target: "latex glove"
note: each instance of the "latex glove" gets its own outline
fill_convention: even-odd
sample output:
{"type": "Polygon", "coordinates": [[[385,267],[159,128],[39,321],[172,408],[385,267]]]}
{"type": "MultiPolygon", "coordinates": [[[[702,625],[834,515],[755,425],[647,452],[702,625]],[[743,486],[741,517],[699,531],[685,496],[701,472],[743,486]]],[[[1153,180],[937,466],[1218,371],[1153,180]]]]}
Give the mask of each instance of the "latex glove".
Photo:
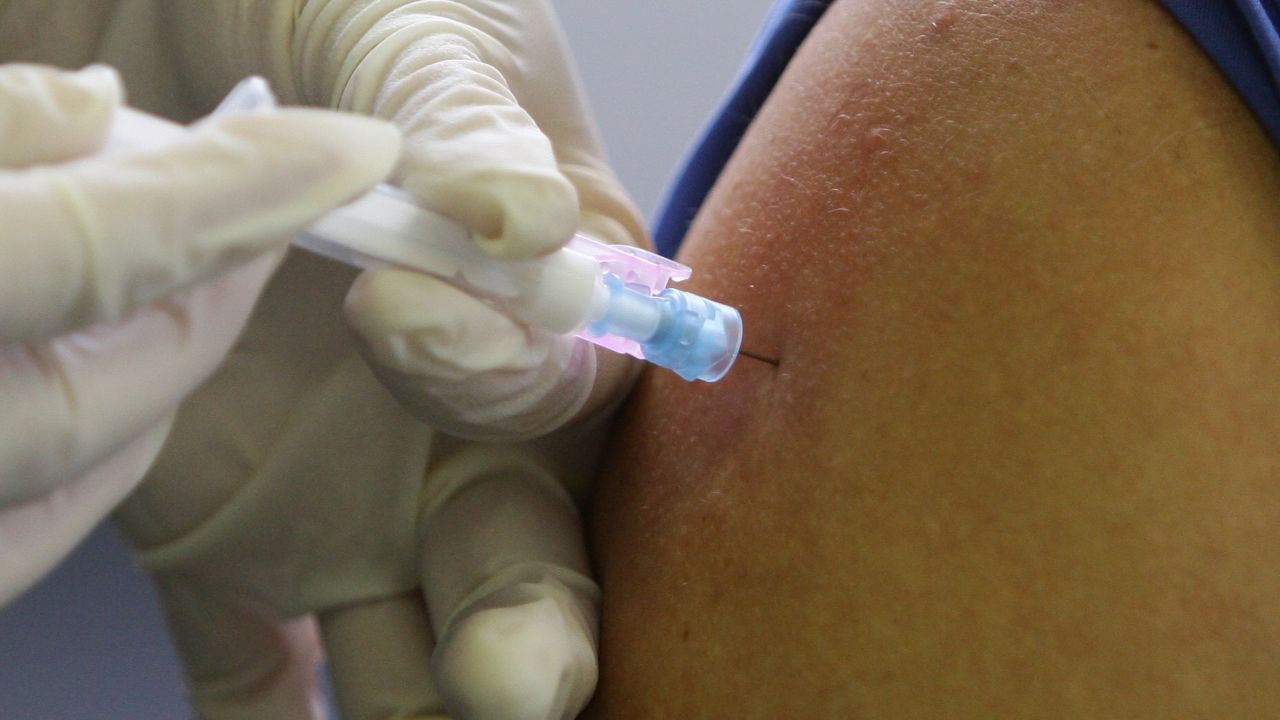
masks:
{"type": "MultiPolygon", "coordinates": [[[[288,3],[254,0],[215,3],[190,1],[162,3],[163,35],[184,50],[177,58],[184,80],[208,106],[245,74],[265,73],[284,100],[337,107],[391,119],[405,131],[405,157],[394,182],[420,198],[424,205],[464,222],[489,252],[506,259],[528,257],[558,248],[576,229],[605,243],[645,244],[643,223],[608,167],[553,12],[547,0],[358,0],[288,3]]],[[[485,307],[423,278],[375,272],[361,279],[353,291],[347,314],[379,376],[416,415],[451,433],[490,440],[532,438],[605,406],[625,392],[635,365],[574,340],[528,330],[493,316],[485,307]]]]}
{"type": "Polygon", "coordinates": [[[179,416],[174,446],[161,457],[155,473],[116,516],[154,577],[190,681],[191,697],[202,718],[290,719],[323,717],[316,673],[322,645],[344,718],[546,719],[574,717],[595,688],[598,591],[591,579],[572,490],[580,490],[586,479],[577,467],[593,465],[600,425],[580,425],[523,445],[488,445],[454,439],[406,422],[357,357],[351,357],[310,387],[310,398],[294,409],[302,415],[277,431],[238,412],[266,383],[252,380],[248,366],[273,361],[267,355],[239,355],[192,410],[179,416]],[[183,503],[178,483],[218,477],[204,468],[224,469],[239,463],[253,463],[253,475],[215,501],[206,488],[195,503],[183,503]],[[202,436],[211,444],[201,453],[193,425],[211,417],[219,399],[233,403],[222,410],[247,421],[238,429],[218,425],[202,436]],[[239,378],[249,384],[244,398],[216,394],[239,378]]]}
{"type": "MultiPolygon", "coordinates": [[[[440,284],[392,271],[364,275],[344,303],[354,272],[302,254],[290,256],[262,300],[260,311],[225,368],[182,409],[172,439],[147,482],[117,517],[155,576],[201,712],[208,717],[291,718],[317,714],[314,673],[319,641],[305,619],[316,616],[344,710],[351,717],[419,716],[450,711],[458,718],[566,718],[575,715],[594,687],[596,588],[590,579],[574,497],[594,470],[602,421],[625,389],[631,369],[613,358],[597,363],[595,349],[527,330],[440,284]],[[416,424],[406,412],[469,438],[524,438],[562,429],[523,445],[469,444],[416,424]],[[351,340],[344,313],[361,337],[351,340]]],[[[537,253],[563,242],[575,226],[605,241],[639,243],[641,225],[604,161],[545,2],[168,2],[155,5],[155,16],[188,92],[208,106],[244,74],[267,74],[284,99],[340,106],[390,117],[405,129],[407,152],[398,179],[429,206],[463,219],[498,253],[537,253]]]]}
{"type": "Polygon", "coordinates": [[[102,152],[123,93],[116,73],[102,66],[67,74],[43,66],[0,66],[0,235],[0,606],[38,580],[135,486],[161,447],[177,404],[213,371],[230,347],[278,259],[282,241],[318,215],[372,185],[390,170],[398,154],[398,133],[389,126],[364,119],[308,111],[204,123],[170,146],[153,152],[102,152]],[[333,146],[332,136],[347,137],[348,144],[333,146]]]}

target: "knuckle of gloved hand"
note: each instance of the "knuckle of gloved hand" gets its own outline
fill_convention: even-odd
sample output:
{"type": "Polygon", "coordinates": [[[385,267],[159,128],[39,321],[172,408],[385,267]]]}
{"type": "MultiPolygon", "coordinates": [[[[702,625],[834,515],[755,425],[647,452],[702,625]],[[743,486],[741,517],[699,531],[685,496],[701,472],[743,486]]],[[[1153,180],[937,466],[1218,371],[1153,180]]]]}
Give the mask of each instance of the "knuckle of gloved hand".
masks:
{"type": "MultiPolygon", "coordinates": [[[[538,353],[538,361],[519,371],[497,371],[469,378],[470,382],[436,383],[424,393],[430,395],[431,417],[450,423],[450,434],[467,439],[490,442],[522,442],[544,437],[563,427],[578,415],[590,392],[593,372],[580,367],[581,354],[573,350],[572,343],[553,342],[545,344],[546,351],[538,353]]],[[[572,449],[573,457],[583,459],[583,446],[572,449]]],[[[595,355],[588,351],[584,356],[591,358],[595,355]]]]}
{"type": "Polygon", "coordinates": [[[528,330],[491,307],[444,282],[405,271],[387,270],[366,273],[359,277],[347,297],[345,311],[353,328],[380,362],[402,373],[429,378],[454,381],[494,369],[523,368],[540,360],[539,345],[528,330]]]}
{"type": "Polygon", "coordinates": [[[421,376],[427,380],[445,380],[456,382],[470,377],[499,372],[507,374],[521,373],[539,365],[545,355],[545,350],[537,343],[532,343],[523,329],[503,317],[501,322],[477,325],[465,318],[453,316],[411,334],[403,336],[406,352],[406,362],[403,371],[421,376]]]}

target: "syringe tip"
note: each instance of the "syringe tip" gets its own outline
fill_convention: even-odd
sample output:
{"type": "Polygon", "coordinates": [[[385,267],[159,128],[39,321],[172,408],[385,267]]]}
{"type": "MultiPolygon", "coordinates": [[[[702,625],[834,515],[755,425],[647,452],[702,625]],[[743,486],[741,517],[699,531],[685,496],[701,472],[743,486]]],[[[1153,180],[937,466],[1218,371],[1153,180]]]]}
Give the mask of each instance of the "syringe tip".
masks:
{"type": "Polygon", "coordinates": [[[739,352],[742,338],[742,321],[737,309],[683,291],[667,289],[659,296],[668,302],[670,311],[656,335],[641,346],[645,359],[674,371],[687,380],[717,381],[725,376],[732,366],[739,352]]]}

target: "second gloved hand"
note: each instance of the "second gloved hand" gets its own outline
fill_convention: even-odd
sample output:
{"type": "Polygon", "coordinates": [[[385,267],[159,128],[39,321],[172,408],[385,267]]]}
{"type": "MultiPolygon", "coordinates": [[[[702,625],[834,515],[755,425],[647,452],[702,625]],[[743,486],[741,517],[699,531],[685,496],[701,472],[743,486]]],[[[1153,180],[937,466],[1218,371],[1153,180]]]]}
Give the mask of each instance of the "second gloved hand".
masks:
{"type": "MultiPolygon", "coordinates": [[[[177,56],[184,78],[211,105],[245,74],[267,75],[283,101],[322,105],[375,115],[395,122],[405,133],[405,157],[393,180],[433,210],[462,221],[487,251],[505,259],[527,258],[559,248],[576,230],[604,243],[645,245],[643,222],[608,166],[554,13],[547,0],[415,0],[282,3],[242,0],[233,3],[175,2],[159,10],[176,47],[191,49],[177,56]]],[[[450,433],[489,440],[530,438],[543,434],[614,402],[633,378],[634,363],[567,338],[555,338],[489,317],[486,309],[438,286],[434,280],[374,272],[358,281],[346,313],[379,377],[417,416],[450,433]]]]}
{"type": "MultiPolygon", "coordinates": [[[[322,641],[345,716],[353,718],[452,716],[460,720],[553,720],[575,716],[594,688],[597,587],[591,581],[576,502],[594,470],[602,428],[634,375],[635,363],[579,342],[526,329],[437,281],[392,270],[356,273],[299,252],[289,257],[264,296],[257,316],[225,367],[184,408],[154,472],[117,518],[154,576],[187,669],[195,703],[204,717],[307,718],[318,715],[314,666],[322,641]]],[[[166,1],[154,13],[184,87],[207,109],[243,75],[265,74],[283,100],[368,112],[402,127],[406,151],[395,181],[430,208],[465,222],[488,251],[505,258],[529,257],[559,247],[575,229],[609,243],[644,244],[643,226],[604,160],[550,8],[543,0],[228,2],[166,1]]]]}
{"type": "Polygon", "coordinates": [[[306,111],[204,123],[164,147],[144,152],[113,151],[106,142],[123,95],[117,74],[101,66],[70,74],[44,66],[0,65],[0,312],[0,606],[34,582],[65,554],[133,488],[160,450],[178,403],[217,367],[242,328],[287,239],[296,229],[378,181],[394,164],[399,146],[394,128],[365,119],[306,111]],[[361,153],[330,145],[332,136],[344,136],[361,147],[361,153]]]}

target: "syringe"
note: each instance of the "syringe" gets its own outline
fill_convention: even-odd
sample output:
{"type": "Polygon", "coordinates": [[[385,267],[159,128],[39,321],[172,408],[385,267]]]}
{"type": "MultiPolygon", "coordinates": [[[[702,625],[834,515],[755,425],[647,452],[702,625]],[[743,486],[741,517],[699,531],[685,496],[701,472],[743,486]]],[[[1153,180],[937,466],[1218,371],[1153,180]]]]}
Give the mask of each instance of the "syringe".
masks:
{"type": "MultiPolygon", "coordinates": [[[[737,309],[667,286],[691,277],[691,268],[639,248],[603,244],[579,235],[557,251],[529,261],[500,261],[484,253],[461,224],[420,206],[406,192],[384,185],[322,218],[293,241],[294,245],[337,261],[360,267],[398,266],[432,275],[486,300],[515,320],[559,334],[574,334],[597,345],[671,369],[686,380],[717,381],[726,374],[740,353],[742,321],[737,309]]],[[[112,132],[112,144],[126,147],[156,144],[180,130],[180,125],[124,108],[112,132]]],[[[237,113],[271,110],[277,103],[266,82],[258,77],[241,81],[214,113],[237,113]]]]}

